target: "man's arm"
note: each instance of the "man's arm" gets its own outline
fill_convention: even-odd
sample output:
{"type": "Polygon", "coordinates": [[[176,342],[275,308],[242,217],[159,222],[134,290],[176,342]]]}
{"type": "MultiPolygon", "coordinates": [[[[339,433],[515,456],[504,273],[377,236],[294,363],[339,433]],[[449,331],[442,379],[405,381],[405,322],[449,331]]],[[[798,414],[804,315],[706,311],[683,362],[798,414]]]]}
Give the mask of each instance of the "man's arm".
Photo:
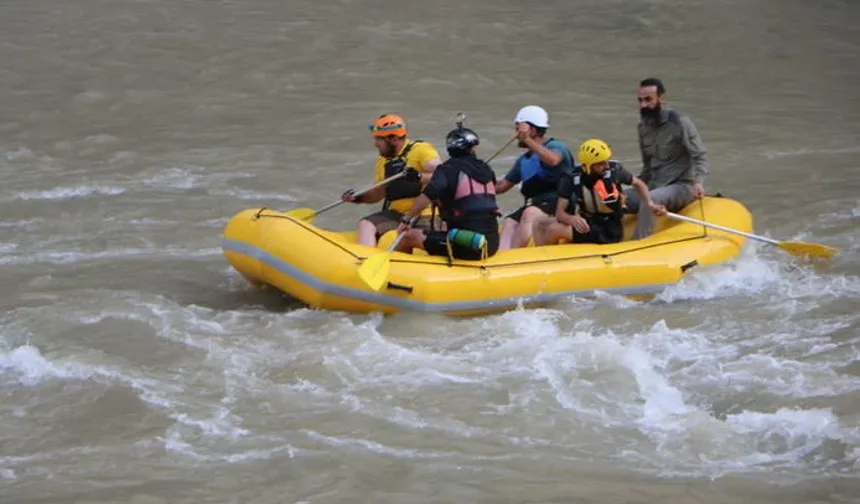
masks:
{"type": "Polygon", "coordinates": [[[450,191],[447,177],[443,170],[437,170],[434,168],[433,174],[428,184],[421,193],[415,200],[409,211],[404,214],[403,220],[408,220],[420,214],[425,208],[431,204],[433,200],[440,200],[446,192],[450,191]]]}
{"type": "Polygon", "coordinates": [[[376,187],[360,195],[358,202],[361,203],[373,204],[383,200],[385,197],[385,192],[386,186],[385,185],[376,187]]]}
{"type": "Polygon", "coordinates": [[[500,195],[505,193],[517,185],[506,179],[501,180],[496,182],[495,187],[496,194],[500,195]]]}
{"type": "Polygon", "coordinates": [[[421,184],[425,185],[429,184],[437,167],[441,165],[442,161],[438,155],[430,159],[423,162],[421,166],[422,169],[420,174],[421,178],[421,184]]]}
{"type": "Polygon", "coordinates": [[[507,173],[502,180],[497,181],[495,184],[495,189],[497,196],[505,193],[520,183],[522,179],[521,168],[521,158],[518,158],[511,169],[507,173]]]}
{"type": "Polygon", "coordinates": [[[420,174],[420,181],[423,187],[429,184],[435,170],[442,162],[441,157],[433,144],[425,142],[419,142],[413,145],[413,151],[417,156],[417,162],[420,174]]]}
{"type": "Polygon", "coordinates": [[[665,206],[654,203],[647,185],[642,179],[633,175],[628,171],[619,163],[613,173],[615,183],[619,185],[630,185],[636,190],[640,197],[641,205],[647,205],[655,215],[664,215],[666,211],[665,206]]]}
{"type": "Polygon", "coordinates": [[[525,141],[527,148],[537,155],[538,155],[542,163],[550,167],[557,167],[562,163],[563,157],[562,153],[558,149],[549,148],[541,144],[541,143],[530,137],[526,137],[525,141]]]}
{"type": "Polygon", "coordinates": [[[709,164],[706,147],[701,139],[693,122],[687,116],[682,116],[681,120],[682,130],[682,138],[684,146],[686,147],[691,157],[693,164],[694,179],[696,184],[703,185],[709,172],[709,164]]]}
{"type": "Polygon", "coordinates": [[[425,194],[423,193],[417,197],[413,203],[412,207],[402,216],[402,221],[406,221],[410,220],[421,213],[425,208],[431,204],[431,199],[425,194]]]}
{"type": "MultiPolygon", "coordinates": [[[[428,145],[423,157],[419,162],[421,170],[413,170],[418,172],[421,184],[425,186],[429,183],[436,169],[442,162],[437,151],[433,147],[428,145]]],[[[373,189],[361,195],[359,202],[371,204],[381,201],[385,198],[387,184],[373,189]]],[[[409,180],[409,172],[405,175],[409,180]]],[[[408,171],[413,168],[407,168],[408,171]]]]}
{"type": "MultiPolygon", "coordinates": [[[[385,199],[386,193],[386,186],[392,182],[388,182],[388,183],[371,189],[354,197],[358,198],[351,201],[355,203],[360,203],[373,204],[385,199]]],[[[400,177],[409,180],[418,180],[419,172],[413,168],[406,168],[406,172],[400,177]]],[[[382,180],[377,180],[377,184],[382,180]]]]}
{"type": "Polygon", "coordinates": [[[651,209],[651,211],[657,215],[664,215],[666,211],[665,206],[654,203],[651,197],[650,192],[645,182],[638,177],[633,176],[630,185],[632,185],[640,196],[641,204],[646,205],[651,209]]]}
{"type": "Polygon", "coordinates": [[[573,225],[572,221],[574,216],[570,214],[566,211],[570,200],[567,198],[559,196],[556,209],[555,216],[557,221],[563,224],[569,225],[573,225]]]}
{"type": "Polygon", "coordinates": [[[564,174],[559,180],[557,189],[558,199],[556,207],[555,216],[557,221],[565,225],[574,226],[575,222],[581,218],[566,212],[570,202],[574,201],[577,197],[574,193],[574,180],[573,176],[569,174],[564,174]]]}

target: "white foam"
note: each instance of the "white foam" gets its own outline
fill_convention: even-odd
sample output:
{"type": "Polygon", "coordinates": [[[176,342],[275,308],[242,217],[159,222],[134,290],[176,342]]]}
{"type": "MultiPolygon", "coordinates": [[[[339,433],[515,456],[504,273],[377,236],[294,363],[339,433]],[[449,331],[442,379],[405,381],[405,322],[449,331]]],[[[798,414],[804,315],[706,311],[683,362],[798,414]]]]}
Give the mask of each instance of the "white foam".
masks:
{"type": "Polygon", "coordinates": [[[832,213],[822,214],[818,217],[817,222],[820,224],[825,224],[835,222],[840,226],[844,226],[845,225],[844,221],[849,221],[860,217],[860,206],[856,206],[849,211],[844,211],[832,213]]]}
{"type": "Polygon", "coordinates": [[[236,427],[233,423],[240,420],[225,408],[219,408],[211,417],[203,419],[197,419],[185,413],[180,413],[171,415],[174,419],[185,425],[194,427],[200,430],[202,434],[217,437],[228,438],[233,440],[250,434],[247,429],[236,427]]]}
{"type": "MultiPolygon", "coordinates": [[[[183,382],[171,383],[148,376],[143,372],[99,363],[66,362],[62,363],[53,362],[43,357],[34,346],[24,345],[0,356],[0,371],[17,379],[22,385],[35,386],[49,379],[95,379],[121,383],[137,391],[140,399],[154,407],[162,409],[179,424],[192,428],[205,437],[226,438],[234,441],[250,434],[248,430],[241,427],[242,419],[224,405],[197,405],[194,397],[187,397],[183,382]]],[[[172,337],[174,331],[171,322],[164,313],[151,318],[134,314],[108,313],[78,317],[79,322],[94,324],[113,316],[130,318],[153,324],[160,333],[166,332],[172,337]]],[[[211,353],[226,362],[236,357],[232,352],[220,349],[209,337],[200,342],[184,330],[180,330],[182,338],[202,348],[208,348],[211,353]]],[[[202,319],[205,330],[218,332],[220,325],[202,319]]],[[[240,394],[247,391],[247,387],[232,390],[232,394],[240,394]]]]}
{"type": "Polygon", "coordinates": [[[104,92],[96,90],[88,90],[78,94],[73,97],[73,102],[77,104],[93,104],[104,100],[106,96],[104,92]]]}
{"type": "Polygon", "coordinates": [[[761,255],[758,246],[749,246],[736,260],[690,273],[677,284],[669,287],[655,297],[655,300],[670,303],[680,300],[707,300],[732,296],[755,296],[759,302],[763,299],[788,300],[807,298],[812,299],[823,296],[860,295],[860,277],[841,275],[821,275],[807,267],[795,267],[793,263],[787,263],[761,255]]]}
{"type": "Polygon", "coordinates": [[[148,187],[176,189],[190,189],[201,187],[212,188],[234,180],[253,177],[254,175],[242,172],[208,172],[205,167],[193,166],[186,167],[173,167],[162,170],[151,176],[139,181],[135,181],[136,184],[141,184],[148,187]]]}
{"type": "Polygon", "coordinates": [[[739,258],[724,264],[697,271],[692,271],[677,284],[669,287],[655,297],[655,300],[670,303],[684,299],[696,299],[700,300],[724,297],[730,294],[758,294],[766,287],[780,280],[778,265],[759,258],[755,253],[753,247],[747,247],[739,258]]]}
{"type": "Polygon", "coordinates": [[[848,147],[824,149],[804,148],[787,151],[768,151],[764,153],[765,157],[769,159],[774,159],[782,157],[807,156],[825,154],[853,154],[860,153],[860,146],[853,147],[848,147]]]}
{"type": "Polygon", "coordinates": [[[832,396],[851,393],[860,390],[860,378],[849,375],[842,375],[834,371],[831,363],[820,364],[801,362],[787,358],[779,358],[772,355],[753,353],[738,358],[710,370],[714,373],[713,382],[721,383],[721,388],[726,391],[759,392],[793,398],[832,396]]]}
{"type": "Polygon", "coordinates": [[[607,304],[613,308],[618,309],[622,309],[634,307],[642,305],[642,302],[631,299],[629,297],[620,295],[607,293],[603,291],[596,291],[594,297],[595,300],[607,304]]]}
{"type": "Polygon", "coordinates": [[[31,218],[33,219],[28,219],[16,221],[6,221],[0,222],[0,228],[20,228],[31,229],[35,228],[37,224],[44,222],[44,219],[38,218],[31,218]]]}
{"type": "Polygon", "coordinates": [[[381,443],[369,440],[357,438],[327,436],[313,431],[304,430],[303,432],[311,439],[318,441],[330,446],[352,449],[367,450],[379,454],[392,456],[400,458],[417,459],[434,459],[442,457],[442,454],[430,453],[414,449],[390,447],[381,443]]]}
{"type": "Polygon", "coordinates": [[[205,258],[219,255],[223,253],[220,247],[214,247],[192,250],[170,247],[164,248],[135,248],[107,250],[94,252],[74,251],[53,251],[29,252],[22,250],[19,255],[8,255],[0,258],[0,264],[39,264],[43,263],[59,265],[98,260],[148,256],[153,258],[176,257],[191,259],[205,258]]]}
{"type": "Polygon", "coordinates": [[[10,465],[25,465],[25,470],[28,475],[39,474],[43,474],[47,471],[34,467],[35,463],[58,458],[59,457],[79,458],[83,456],[98,453],[103,449],[99,447],[87,446],[80,446],[72,448],[51,452],[38,452],[30,455],[20,456],[10,456],[4,457],[0,456],[0,463],[10,465]]]}
{"type": "Polygon", "coordinates": [[[773,413],[764,413],[749,411],[727,416],[726,421],[739,434],[753,434],[760,446],[759,451],[775,453],[803,450],[795,455],[804,455],[827,439],[839,440],[843,438],[839,420],[829,408],[810,409],[806,410],[794,408],[781,408],[773,413]]]}
{"type": "MultiPolygon", "coordinates": [[[[204,175],[199,173],[194,173],[191,169],[174,167],[159,172],[153,176],[141,181],[142,185],[149,186],[180,189],[191,189],[198,186],[204,179],[204,175]]],[[[201,171],[199,169],[194,171],[201,171]]]]}
{"type": "Polygon", "coordinates": [[[310,450],[297,449],[291,445],[278,439],[268,440],[266,449],[253,448],[235,453],[204,453],[209,451],[186,441],[179,429],[171,427],[168,431],[166,439],[158,436],[157,440],[163,443],[165,450],[187,457],[198,462],[219,463],[241,463],[254,460],[266,460],[285,453],[289,458],[293,458],[300,454],[313,454],[310,450]]]}
{"type": "MultiPolygon", "coordinates": [[[[523,363],[534,362],[529,371],[537,381],[529,394],[518,399],[517,408],[506,407],[498,411],[514,415],[519,411],[541,411],[558,419],[562,416],[540,405],[540,382],[546,382],[559,406],[581,421],[577,428],[582,434],[596,430],[614,446],[623,446],[631,428],[653,442],[653,454],[633,437],[635,452],[622,447],[618,455],[641,470],[669,475],[717,476],[733,472],[755,472],[779,463],[794,474],[804,470],[805,456],[820,448],[825,441],[837,439],[850,445],[860,442],[860,429],[841,424],[830,410],[794,410],[784,407],[772,415],[750,409],[728,415],[726,420],[716,419],[703,399],[725,390],[744,395],[782,391],[787,398],[834,396],[860,392],[860,378],[839,374],[823,364],[799,363],[783,357],[748,354],[744,339],[733,344],[724,336],[668,327],[662,320],[648,330],[631,335],[602,330],[595,332],[581,319],[569,336],[548,324],[564,319],[547,311],[517,311],[496,318],[497,327],[511,327],[514,337],[496,346],[485,345],[479,361],[490,371],[485,379],[491,383],[498,373],[523,373],[523,363]],[[784,377],[798,377],[786,383],[784,377]],[[513,354],[500,349],[513,349],[513,354]]],[[[578,452],[586,441],[573,434],[571,452],[578,452]]]]}
{"type": "Polygon", "coordinates": [[[208,193],[212,195],[221,196],[227,196],[239,199],[250,200],[271,200],[295,202],[298,199],[288,194],[268,193],[236,188],[226,188],[222,189],[209,189],[208,193]]]}
{"type": "Polygon", "coordinates": [[[229,221],[231,217],[224,217],[222,218],[210,219],[199,222],[198,224],[203,226],[210,227],[222,227],[226,225],[229,221]]]}
{"type": "Polygon", "coordinates": [[[34,386],[45,380],[54,378],[61,379],[85,379],[92,376],[92,371],[83,366],[72,363],[60,364],[54,363],[43,357],[38,348],[29,344],[16,347],[8,352],[0,353],[0,371],[14,375],[20,383],[26,386],[34,386]]]}
{"type": "Polygon", "coordinates": [[[132,161],[136,159],[138,155],[134,152],[130,151],[119,151],[114,154],[109,160],[109,164],[118,164],[132,161]]]}
{"type": "Polygon", "coordinates": [[[38,200],[62,201],[71,199],[87,197],[95,195],[100,196],[116,196],[124,193],[126,189],[118,186],[102,185],[80,185],[82,186],[64,187],[57,187],[47,190],[36,190],[19,192],[14,198],[25,201],[38,200]]]}
{"type": "MultiPolygon", "coordinates": [[[[179,221],[150,218],[143,218],[139,219],[131,219],[122,224],[132,225],[131,226],[144,228],[165,226],[168,227],[184,226],[186,224],[179,221]]],[[[104,220],[108,221],[116,221],[123,222],[116,218],[112,217],[104,220]]]]}
{"type": "Polygon", "coordinates": [[[7,151],[4,153],[6,158],[10,161],[22,160],[32,160],[38,158],[35,153],[31,150],[27,148],[22,146],[13,151],[7,151]]]}
{"type": "MultiPolygon", "coordinates": [[[[16,380],[31,375],[33,384],[63,376],[53,369],[76,371],[70,377],[90,376],[131,386],[142,399],[175,421],[160,442],[167,450],[200,462],[227,463],[302,453],[291,436],[299,434],[322,450],[357,450],[403,458],[480,460],[484,455],[458,454],[444,446],[461,438],[488,444],[512,457],[525,454],[612,460],[631,469],[655,474],[718,477],[724,474],[782,471],[795,477],[817,471],[827,472],[833,464],[856,465],[860,451],[860,429],[831,410],[794,406],[800,399],[857,394],[860,379],[834,369],[834,364],[857,358],[856,341],[833,338],[831,333],[848,330],[858,321],[854,313],[822,320],[804,313],[817,308],[822,291],[835,299],[860,293],[858,280],[795,269],[754,251],[733,264],[698,273],[654,303],[632,303],[608,294],[593,300],[573,299],[556,309],[523,309],[475,319],[415,321],[416,325],[434,323],[432,335],[407,330],[411,325],[379,315],[355,316],[305,309],[280,314],[260,310],[232,311],[180,305],[166,297],[139,293],[91,292],[77,300],[60,300],[50,314],[61,325],[95,324],[110,318],[137,320],[152,327],[156,337],[188,349],[192,364],[178,364],[166,375],[156,369],[133,369],[67,357],[75,366],[35,358],[35,371],[27,371],[20,356],[3,368],[9,354],[0,355],[1,374],[16,380]],[[271,438],[259,415],[281,412],[297,404],[294,415],[325,413],[371,419],[381,428],[442,438],[437,445],[395,441],[366,435],[327,431],[324,425],[300,432],[286,428],[271,438]],[[780,316],[735,320],[716,312],[695,313],[702,318],[675,328],[672,317],[643,325],[634,315],[660,310],[679,299],[714,299],[721,296],[747,298],[780,316]],[[609,331],[593,320],[594,308],[617,310],[618,321],[609,331]],[[826,447],[834,441],[845,445],[844,454],[831,455],[826,447]]],[[[18,311],[14,316],[36,317],[35,311],[18,311]]],[[[239,280],[231,268],[225,278],[239,280]]]]}

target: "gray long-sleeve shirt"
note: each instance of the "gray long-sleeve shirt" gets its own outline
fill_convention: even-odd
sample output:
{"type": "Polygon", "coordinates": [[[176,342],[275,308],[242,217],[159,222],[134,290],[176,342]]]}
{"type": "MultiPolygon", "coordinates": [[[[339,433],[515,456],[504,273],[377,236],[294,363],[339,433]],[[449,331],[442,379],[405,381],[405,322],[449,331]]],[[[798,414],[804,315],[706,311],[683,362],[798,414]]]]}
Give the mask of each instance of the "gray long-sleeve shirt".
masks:
{"type": "Polygon", "coordinates": [[[638,130],[643,166],[640,178],[652,189],[678,183],[694,184],[699,183],[704,184],[704,180],[709,172],[709,165],[705,146],[699,136],[695,126],[689,118],[671,109],[663,109],[658,123],[651,121],[643,121],[639,123],[638,130]]]}

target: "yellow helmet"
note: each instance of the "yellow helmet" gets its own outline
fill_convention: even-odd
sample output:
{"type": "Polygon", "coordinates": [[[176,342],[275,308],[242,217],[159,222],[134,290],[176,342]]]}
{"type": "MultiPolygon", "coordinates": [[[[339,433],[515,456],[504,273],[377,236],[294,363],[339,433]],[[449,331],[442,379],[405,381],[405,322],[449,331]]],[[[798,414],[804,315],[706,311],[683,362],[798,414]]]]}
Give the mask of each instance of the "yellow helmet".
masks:
{"type": "Polygon", "coordinates": [[[590,169],[593,164],[609,160],[612,155],[612,151],[607,143],[599,139],[589,139],[581,144],[578,153],[578,161],[582,167],[583,172],[590,173],[590,169]]]}

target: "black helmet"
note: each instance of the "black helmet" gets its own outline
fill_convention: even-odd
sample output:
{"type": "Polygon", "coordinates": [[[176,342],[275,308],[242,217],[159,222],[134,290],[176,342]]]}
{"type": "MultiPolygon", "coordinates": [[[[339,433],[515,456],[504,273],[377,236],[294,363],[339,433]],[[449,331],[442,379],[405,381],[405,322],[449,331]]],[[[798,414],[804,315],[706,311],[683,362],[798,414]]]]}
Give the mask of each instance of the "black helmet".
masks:
{"type": "Polygon", "coordinates": [[[446,145],[448,153],[451,157],[455,157],[467,155],[471,153],[471,149],[479,144],[479,138],[475,132],[467,128],[458,128],[448,132],[446,139],[446,145]]]}

